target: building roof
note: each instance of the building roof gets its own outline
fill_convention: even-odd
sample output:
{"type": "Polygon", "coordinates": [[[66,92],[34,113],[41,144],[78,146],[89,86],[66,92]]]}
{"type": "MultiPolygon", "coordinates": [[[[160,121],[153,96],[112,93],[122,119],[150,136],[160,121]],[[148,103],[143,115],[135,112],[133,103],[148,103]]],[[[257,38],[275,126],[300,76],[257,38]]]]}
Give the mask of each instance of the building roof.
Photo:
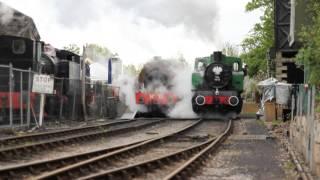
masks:
{"type": "Polygon", "coordinates": [[[40,40],[40,36],[35,24],[32,18],[22,13],[17,10],[12,8],[1,2],[0,3],[0,35],[8,35],[13,36],[22,37],[34,40],[40,40]]]}

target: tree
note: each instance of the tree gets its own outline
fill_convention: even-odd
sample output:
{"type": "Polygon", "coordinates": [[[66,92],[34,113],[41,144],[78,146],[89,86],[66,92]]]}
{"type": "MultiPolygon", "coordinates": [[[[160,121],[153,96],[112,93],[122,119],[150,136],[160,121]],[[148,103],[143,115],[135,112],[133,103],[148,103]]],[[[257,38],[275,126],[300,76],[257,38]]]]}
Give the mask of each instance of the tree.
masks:
{"type": "Polygon", "coordinates": [[[243,50],[241,57],[245,62],[248,66],[248,73],[250,77],[257,76],[262,77],[266,77],[267,67],[267,61],[266,54],[269,48],[273,46],[274,42],[274,13],[273,0],[252,0],[246,4],[246,11],[251,12],[255,10],[262,9],[264,12],[260,18],[260,22],[254,25],[253,29],[247,38],[244,39],[241,45],[243,50]]]}
{"type": "Polygon", "coordinates": [[[230,43],[231,42],[226,42],[223,46],[222,50],[223,54],[227,55],[228,56],[238,57],[239,56],[239,52],[237,46],[230,43]]]}
{"type": "Polygon", "coordinates": [[[109,58],[113,55],[109,49],[107,47],[101,46],[97,44],[87,44],[86,47],[86,54],[88,58],[95,62],[108,59],[109,58]]]}
{"type": "Polygon", "coordinates": [[[63,47],[64,50],[67,50],[79,55],[80,55],[80,47],[75,44],[70,44],[68,45],[63,47]]]}
{"type": "Polygon", "coordinates": [[[305,69],[308,73],[308,75],[306,78],[308,82],[309,83],[317,85],[319,88],[320,82],[320,63],[319,59],[320,55],[320,4],[319,0],[309,0],[308,8],[307,9],[308,13],[312,19],[312,21],[310,25],[304,26],[299,34],[300,39],[298,39],[302,42],[303,46],[299,51],[298,55],[297,56],[297,62],[304,65],[305,69]]]}
{"type": "Polygon", "coordinates": [[[138,76],[142,69],[142,65],[134,66],[136,65],[130,64],[128,65],[123,65],[123,69],[124,73],[132,76],[138,76]]]}

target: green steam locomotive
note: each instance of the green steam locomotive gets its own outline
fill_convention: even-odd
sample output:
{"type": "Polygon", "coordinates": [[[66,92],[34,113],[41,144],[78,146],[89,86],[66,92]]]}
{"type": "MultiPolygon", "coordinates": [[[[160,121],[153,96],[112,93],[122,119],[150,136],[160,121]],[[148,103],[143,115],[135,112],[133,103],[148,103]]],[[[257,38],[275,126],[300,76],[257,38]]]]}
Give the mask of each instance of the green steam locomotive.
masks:
{"type": "Polygon", "coordinates": [[[232,113],[233,117],[241,112],[243,101],[241,97],[241,93],[243,92],[244,77],[247,69],[243,68],[243,64],[240,58],[227,56],[218,51],[219,52],[214,52],[211,56],[207,57],[200,58],[196,58],[195,62],[194,71],[192,75],[192,92],[193,90],[192,105],[193,111],[198,114],[212,113],[215,114],[228,115],[232,113]]]}

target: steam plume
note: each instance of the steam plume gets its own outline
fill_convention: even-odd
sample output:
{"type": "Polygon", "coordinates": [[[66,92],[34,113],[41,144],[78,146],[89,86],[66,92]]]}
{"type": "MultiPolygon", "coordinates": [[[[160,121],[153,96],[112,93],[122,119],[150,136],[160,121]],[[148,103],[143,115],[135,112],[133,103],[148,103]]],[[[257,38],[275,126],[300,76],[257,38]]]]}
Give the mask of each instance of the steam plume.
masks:
{"type": "Polygon", "coordinates": [[[5,3],[0,2],[0,24],[4,25],[10,22],[13,17],[14,13],[14,12],[11,8],[4,4],[5,3]]]}

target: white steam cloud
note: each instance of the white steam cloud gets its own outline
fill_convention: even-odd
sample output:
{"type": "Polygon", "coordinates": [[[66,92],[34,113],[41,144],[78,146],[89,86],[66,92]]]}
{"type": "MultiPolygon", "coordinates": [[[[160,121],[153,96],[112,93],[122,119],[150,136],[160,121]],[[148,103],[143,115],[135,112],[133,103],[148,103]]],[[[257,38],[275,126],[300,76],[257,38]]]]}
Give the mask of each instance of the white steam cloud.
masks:
{"type": "Polygon", "coordinates": [[[14,11],[9,7],[3,3],[0,2],[0,24],[5,25],[10,22],[14,15],[14,11]]]}
{"type": "Polygon", "coordinates": [[[193,95],[193,94],[191,90],[192,88],[192,83],[191,79],[192,75],[192,71],[190,67],[185,67],[176,69],[175,68],[176,72],[175,76],[173,79],[173,83],[175,84],[173,87],[172,92],[176,94],[180,97],[180,101],[173,107],[168,114],[169,117],[180,118],[195,118],[198,116],[193,112],[192,107],[191,99],[193,95]]]}
{"type": "Polygon", "coordinates": [[[154,1],[146,0],[133,1],[131,0],[116,0],[113,2],[120,7],[131,11],[138,17],[149,19],[161,24],[167,27],[174,27],[180,25],[184,25],[188,32],[197,34],[200,37],[207,40],[214,40],[214,24],[217,20],[218,12],[217,4],[211,0],[203,0],[199,1],[191,0],[152,0],[154,1]]]}
{"type": "Polygon", "coordinates": [[[146,110],[144,107],[137,104],[136,105],[135,96],[137,81],[137,77],[131,76],[127,74],[123,74],[115,81],[114,85],[120,87],[120,93],[119,91],[120,101],[125,103],[132,112],[136,111],[145,112],[146,110]]]}
{"type": "Polygon", "coordinates": [[[142,24],[146,21],[150,21],[157,25],[161,25],[169,28],[173,28],[179,26],[183,26],[186,32],[197,36],[207,41],[214,41],[215,23],[217,22],[218,12],[218,7],[215,1],[209,0],[203,0],[199,1],[191,0],[141,0],[137,1],[131,0],[112,0],[108,1],[100,0],[93,0],[89,1],[85,0],[64,0],[66,1],[54,0],[56,8],[59,22],[65,26],[70,28],[87,26],[87,25],[100,19],[105,15],[111,12],[120,13],[126,13],[127,17],[132,17],[131,21],[136,24],[142,24]]]}
{"type": "MultiPolygon", "coordinates": [[[[193,95],[191,89],[192,89],[191,80],[192,71],[190,67],[175,60],[169,60],[167,61],[161,60],[161,63],[153,63],[157,61],[153,61],[147,64],[148,69],[158,66],[156,67],[165,71],[162,71],[172,79],[167,82],[167,84],[163,84],[163,82],[157,81],[148,82],[149,86],[144,89],[148,92],[166,93],[170,92],[178,96],[179,100],[175,105],[169,108],[168,112],[166,112],[169,117],[178,118],[196,118],[197,116],[192,109],[191,99],[193,95]],[[169,63],[169,65],[165,63],[169,63]]],[[[120,97],[121,101],[125,103],[132,112],[137,111],[146,112],[145,107],[136,104],[135,96],[135,92],[139,90],[138,83],[138,77],[135,77],[128,75],[123,74],[114,84],[120,87],[120,97]]]]}

